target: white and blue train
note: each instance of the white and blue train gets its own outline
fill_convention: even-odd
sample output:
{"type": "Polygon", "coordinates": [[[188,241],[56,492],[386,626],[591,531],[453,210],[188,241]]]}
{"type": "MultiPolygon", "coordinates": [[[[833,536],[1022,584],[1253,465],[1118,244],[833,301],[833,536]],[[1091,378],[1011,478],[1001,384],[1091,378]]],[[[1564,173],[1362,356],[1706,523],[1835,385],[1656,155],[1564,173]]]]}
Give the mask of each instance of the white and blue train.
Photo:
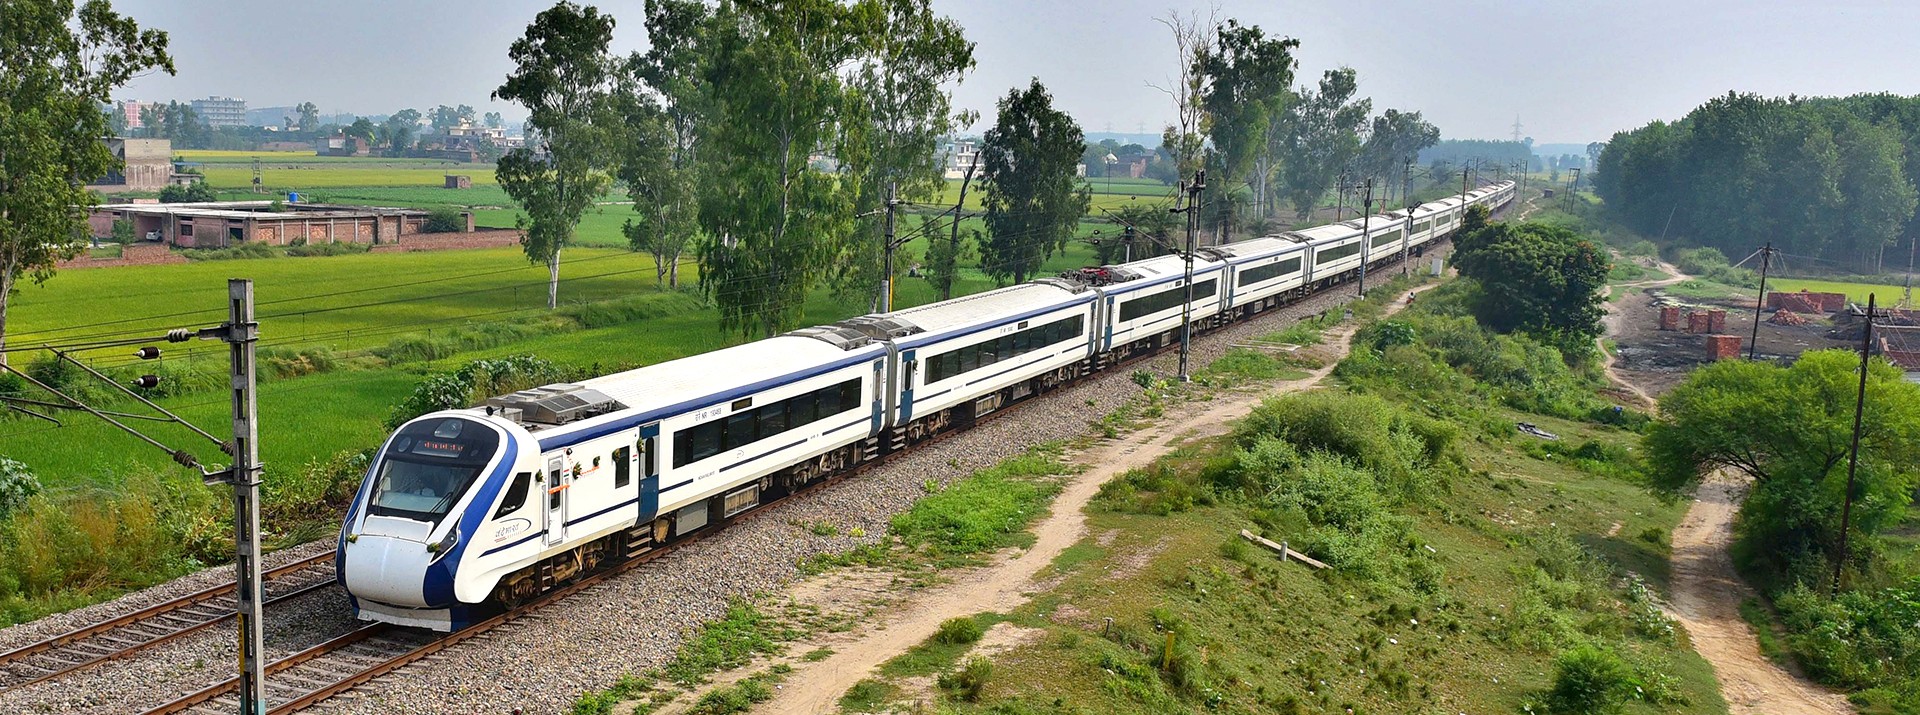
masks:
{"type": "MultiPolygon", "coordinates": [[[[465,627],[482,609],[519,604],[610,559],[622,558],[718,523],[769,499],[980,418],[1012,403],[1177,341],[1187,290],[1183,258],[1164,256],[1076,272],[905,310],[866,316],[571,384],[551,385],[492,398],[480,407],[431,413],[406,423],[383,444],[344,520],[337,547],[336,570],[360,618],[446,631],[465,627]]],[[[1393,261],[1453,232],[1467,206],[1500,208],[1513,199],[1514,185],[1507,182],[1395,213],[1356,220],[1202,249],[1194,262],[1191,316],[1198,331],[1273,308],[1357,274],[1361,266],[1393,261]]]]}

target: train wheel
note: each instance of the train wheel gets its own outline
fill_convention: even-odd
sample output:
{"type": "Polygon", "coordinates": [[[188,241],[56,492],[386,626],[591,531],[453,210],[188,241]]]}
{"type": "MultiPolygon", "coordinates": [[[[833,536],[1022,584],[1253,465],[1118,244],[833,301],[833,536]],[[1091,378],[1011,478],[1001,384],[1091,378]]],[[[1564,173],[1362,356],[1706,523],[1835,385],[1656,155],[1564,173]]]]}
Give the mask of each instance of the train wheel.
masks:
{"type": "Polygon", "coordinates": [[[540,593],[539,579],[533,578],[533,573],[531,569],[518,572],[505,579],[496,589],[497,600],[508,609],[515,609],[529,602],[540,593]]]}

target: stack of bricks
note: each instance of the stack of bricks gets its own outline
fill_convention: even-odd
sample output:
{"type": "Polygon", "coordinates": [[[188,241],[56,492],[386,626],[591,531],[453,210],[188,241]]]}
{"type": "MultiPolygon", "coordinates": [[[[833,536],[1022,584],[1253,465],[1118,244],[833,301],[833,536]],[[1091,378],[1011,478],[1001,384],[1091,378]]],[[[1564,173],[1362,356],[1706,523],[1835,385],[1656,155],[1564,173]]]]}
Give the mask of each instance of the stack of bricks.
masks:
{"type": "Polygon", "coordinates": [[[1725,332],[1726,317],[1726,311],[1717,309],[1708,312],[1708,331],[1712,334],[1719,334],[1725,332]]]}
{"type": "Polygon", "coordinates": [[[1700,311],[1695,311],[1687,314],[1688,322],[1687,332],[1695,334],[1704,334],[1709,333],[1710,319],[1708,313],[1700,311]]]}
{"type": "Polygon", "coordinates": [[[1659,330],[1671,331],[1680,329],[1681,309],[1677,306],[1664,306],[1660,308],[1659,330]]]}
{"type": "Polygon", "coordinates": [[[1717,361],[1738,358],[1742,340],[1740,336],[1725,335],[1709,335],[1706,340],[1706,346],[1709,359],[1717,361]]]}
{"type": "Polygon", "coordinates": [[[1774,309],[1783,309],[1799,313],[1822,313],[1833,312],[1844,308],[1847,302],[1846,295],[1839,293],[1818,293],[1803,291],[1799,292],[1769,292],[1767,298],[1768,307],[1774,309]]]}

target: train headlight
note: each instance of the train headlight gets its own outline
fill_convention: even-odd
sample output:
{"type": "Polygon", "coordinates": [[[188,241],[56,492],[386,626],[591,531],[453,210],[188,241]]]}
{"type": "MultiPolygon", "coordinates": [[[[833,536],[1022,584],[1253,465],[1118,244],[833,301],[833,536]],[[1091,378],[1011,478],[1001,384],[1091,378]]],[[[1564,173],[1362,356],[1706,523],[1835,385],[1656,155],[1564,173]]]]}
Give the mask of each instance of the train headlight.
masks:
{"type": "Polygon", "coordinates": [[[460,532],[457,523],[440,542],[431,543],[427,547],[429,552],[435,554],[434,560],[443,557],[453,549],[459,540],[460,532]]]}

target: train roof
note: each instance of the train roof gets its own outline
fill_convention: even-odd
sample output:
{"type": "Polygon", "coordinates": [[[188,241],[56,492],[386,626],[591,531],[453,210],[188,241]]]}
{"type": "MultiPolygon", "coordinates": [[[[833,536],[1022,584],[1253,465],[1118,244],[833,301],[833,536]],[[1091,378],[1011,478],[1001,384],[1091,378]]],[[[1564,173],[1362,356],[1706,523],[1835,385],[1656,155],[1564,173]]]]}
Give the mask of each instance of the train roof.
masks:
{"type": "Polygon", "coordinates": [[[1303,250],[1305,244],[1301,240],[1285,234],[1280,234],[1233,242],[1208,248],[1207,251],[1222,257],[1230,263],[1236,263],[1286,252],[1303,250]]]}
{"type": "Polygon", "coordinates": [[[1037,311],[1053,309],[1092,300],[1092,295],[1078,295],[1074,291],[1051,280],[1017,285],[873,316],[888,318],[908,324],[927,332],[938,332],[976,325],[996,319],[1037,311]]]}

